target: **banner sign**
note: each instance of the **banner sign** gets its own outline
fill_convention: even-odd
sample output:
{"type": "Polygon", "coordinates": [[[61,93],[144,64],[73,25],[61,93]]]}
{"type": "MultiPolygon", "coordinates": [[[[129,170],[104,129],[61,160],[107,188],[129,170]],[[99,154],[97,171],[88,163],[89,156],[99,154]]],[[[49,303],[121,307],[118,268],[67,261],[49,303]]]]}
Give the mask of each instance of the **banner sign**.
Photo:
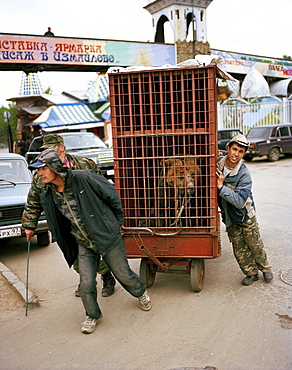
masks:
{"type": "MultiPolygon", "coordinates": [[[[167,64],[176,65],[175,44],[163,44],[144,42],[105,40],[74,38],[52,37],[10,34],[0,33],[0,64],[22,64],[84,66],[101,66],[105,67],[118,66],[138,66],[136,65],[159,67],[167,64]]],[[[253,66],[264,76],[268,77],[285,78],[292,78],[292,61],[267,57],[263,57],[212,49],[210,53],[222,56],[225,61],[225,65],[221,68],[230,73],[236,73],[246,75],[253,66]]]]}
{"type": "Polygon", "coordinates": [[[245,54],[240,54],[226,51],[215,50],[211,50],[211,54],[223,56],[225,63],[221,68],[225,70],[230,73],[247,74],[251,67],[255,67],[262,75],[267,77],[288,78],[292,78],[292,61],[281,59],[276,59],[268,57],[253,56],[245,54]]]}
{"type": "Polygon", "coordinates": [[[157,67],[166,64],[175,64],[175,45],[139,42],[98,40],[94,39],[86,39],[51,37],[22,35],[0,34],[0,63],[40,64],[58,64],[98,66],[127,66],[136,65],[153,66],[157,67]]]}

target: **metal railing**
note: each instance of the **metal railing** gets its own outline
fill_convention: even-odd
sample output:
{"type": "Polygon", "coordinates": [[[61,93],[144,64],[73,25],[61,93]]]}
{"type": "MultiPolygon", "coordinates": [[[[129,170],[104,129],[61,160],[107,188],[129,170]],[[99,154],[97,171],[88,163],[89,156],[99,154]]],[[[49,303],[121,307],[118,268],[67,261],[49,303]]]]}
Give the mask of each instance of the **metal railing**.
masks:
{"type": "Polygon", "coordinates": [[[218,129],[231,128],[238,128],[246,135],[250,128],[261,125],[269,125],[282,123],[284,124],[292,122],[292,100],[284,99],[282,102],[245,104],[236,106],[230,105],[218,105],[218,129]]]}

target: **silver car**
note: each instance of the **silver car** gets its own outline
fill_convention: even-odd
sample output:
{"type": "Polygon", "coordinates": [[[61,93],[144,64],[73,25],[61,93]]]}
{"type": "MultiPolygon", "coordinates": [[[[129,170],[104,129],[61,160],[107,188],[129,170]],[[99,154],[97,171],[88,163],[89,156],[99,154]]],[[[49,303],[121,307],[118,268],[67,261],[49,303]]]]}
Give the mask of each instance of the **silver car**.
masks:
{"type": "MultiPolygon", "coordinates": [[[[32,177],[27,165],[25,158],[18,154],[10,153],[0,153],[0,240],[9,238],[24,237],[25,233],[21,223],[22,219],[22,215],[27,198],[28,193],[31,185],[32,177]]],[[[46,219],[44,214],[42,214],[39,220],[37,229],[34,231],[37,236],[37,241],[39,246],[48,246],[50,242],[49,230],[46,219]]]]}

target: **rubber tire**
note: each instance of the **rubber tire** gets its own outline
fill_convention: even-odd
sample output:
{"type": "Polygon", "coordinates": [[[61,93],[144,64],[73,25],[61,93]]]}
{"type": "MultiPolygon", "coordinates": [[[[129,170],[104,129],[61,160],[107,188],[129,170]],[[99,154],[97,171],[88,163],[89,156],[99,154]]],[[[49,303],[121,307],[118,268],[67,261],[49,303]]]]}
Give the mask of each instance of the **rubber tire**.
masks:
{"type": "Polygon", "coordinates": [[[140,277],[147,288],[151,287],[153,284],[155,280],[156,274],[156,270],[152,271],[150,268],[150,266],[147,262],[147,260],[146,258],[142,258],[140,264],[140,268],[139,273],[140,277]]]}
{"type": "Polygon", "coordinates": [[[253,157],[248,155],[245,155],[243,158],[244,160],[248,162],[252,161],[253,157]]]}
{"type": "Polygon", "coordinates": [[[190,279],[191,287],[194,292],[199,292],[202,290],[204,282],[205,270],[205,260],[203,259],[193,259],[191,260],[190,271],[190,279]]]}
{"type": "Polygon", "coordinates": [[[45,232],[44,232],[37,234],[37,240],[38,246],[43,247],[45,247],[49,245],[50,243],[50,239],[49,232],[47,231],[45,232]]]}
{"type": "Polygon", "coordinates": [[[271,148],[268,154],[268,160],[272,162],[278,161],[280,157],[280,151],[279,149],[275,147],[276,148],[271,148]]]}

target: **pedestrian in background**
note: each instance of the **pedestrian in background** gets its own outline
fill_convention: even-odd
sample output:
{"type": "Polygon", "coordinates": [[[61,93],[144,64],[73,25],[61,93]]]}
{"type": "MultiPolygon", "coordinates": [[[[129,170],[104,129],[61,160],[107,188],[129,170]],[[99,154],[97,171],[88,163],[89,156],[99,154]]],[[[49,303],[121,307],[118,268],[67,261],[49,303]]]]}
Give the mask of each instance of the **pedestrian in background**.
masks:
{"type": "MultiPolygon", "coordinates": [[[[42,152],[34,163],[29,166],[30,169],[38,169],[39,175],[44,183],[48,185],[46,192],[41,194],[41,202],[46,215],[49,226],[53,236],[62,250],[70,267],[78,255],[80,279],[80,294],[86,313],[86,319],[81,327],[82,333],[89,334],[95,330],[97,323],[102,316],[97,300],[96,278],[97,262],[101,255],[118,281],[131,295],[137,298],[141,309],[147,311],[151,309],[151,302],[145,286],[135,272],[130,269],[125,253],[122,235],[120,229],[124,221],[124,216],[121,201],[113,185],[108,182],[104,177],[92,171],[84,170],[71,170],[63,166],[59,156],[53,147],[42,152]]],[[[26,239],[30,238],[29,231],[26,239]]]]}
{"type": "Polygon", "coordinates": [[[219,195],[219,203],[222,213],[222,219],[226,226],[228,235],[233,247],[233,251],[236,259],[242,271],[246,276],[242,281],[243,285],[249,286],[255,281],[259,280],[258,271],[262,271],[265,283],[270,283],[273,278],[273,274],[269,265],[263,243],[261,238],[255,210],[255,206],[252,193],[252,180],[251,175],[247,167],[243,161],[243,158],[249,145],[245,136],[240,134],[231,139],[226,146],[227,154],[218,160],[217,180],[217,184],[219,195]]]}
{"type": "Polygon", "coordinates": [[[54,34],[55,33],[51,32],[51,27],[48,27],[48,31],[45,32],[44,36],[51,36],[49,37],[54,36],[54,34]]]}

